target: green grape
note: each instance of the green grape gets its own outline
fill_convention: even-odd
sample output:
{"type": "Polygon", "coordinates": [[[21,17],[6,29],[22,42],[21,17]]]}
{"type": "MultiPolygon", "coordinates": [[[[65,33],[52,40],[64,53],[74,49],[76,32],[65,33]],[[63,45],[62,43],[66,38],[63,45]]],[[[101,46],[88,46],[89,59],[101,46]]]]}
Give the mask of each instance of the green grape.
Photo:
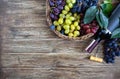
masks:
{"type": "Polygon", "coordinates": [[[68,34],[69,33],[69,29],[67,29],[66,31],[65,29],[65,34],[68,34]]]}
{"type": "Polygon", "coordinates": [[[61,18],[65,18],[65,15],[64,14],[60,14],[59,17],[61,18]]]}
{"type": "Polygon", "coordinates": [[[67,15],[66,13],[66,18],[68,19],[72,14],[70,11],[67,15]]]}
{"type": "Polygon", "coordinates": [[[80,16],[77,16],[78,21],[80,18],[80,16]]]}
{"type": "Polygon", "coordinates": [[[78,18],[77,22],[79,23],[80,21],[78,18]]]}
{"type": "Polygon", "coordinates": [[[57,28],[57,31],[61,31],[61,26],[57,26],[56,30],[57,28]]]}
{"type": "Polygon", "coordinates": [[[67,19],[65,21],[66,24],[70,25],[72,23],[71,20],[67,19]]]}
{"type": "Polygon", "coordinates": [[[65,10],[62,11],[63,14],[67,14],[68,12],[65,10]]]}
{"type": "Polygon", "coordinates": [[[80,14],[79,17],[78,15],[79,19],[81,18],[80,14]]]}
{"type": "Polygon", "coordinates": [[[54,21],[53,23],[56,27],[57,26],[59,25],[58,21],[54,21]]]}
{"type": "Polygon", "coordinates": [[[66,30],[70,28],[70,26],[69,25],[65,25],[62,27],[66,30]]]}
{"type": "Polygon", "coordinates": [[[69,8],[72,8],[74,6],[72,5],[74,4],[70,3],[68,4],[69,8]]]}
{"type": "Polygon", "coordinates": [[[76,2],[76,0],[70,0],[74,5],[76,2]]]}
{"type": "Polygon", "coordinates": [[[58,22],[59,24],[63,24],[63,18],[59,18],[58,22]]]}
{"type": "Polygon", "coordinates": [[[79,23],[76,21],[74,22],[74,26],[78,26],[79,23]]]}
{"type": "Polygon", "coordinates": [[[68,18],[72,21],[76,20],[75,19],[75,18],[71,16],[71,17],[68,18]]]}
{"type": "Polygon", "coordinates": [[[73,33],[70,33],[68,34],[69,38],[73,37],[73,33]]]}
{"type": "Polygon", "coordinates": [[[70,12],[67,14],[71,16],[73,14],[70,12]]]}
{"type": "Polygon", "coordinates": [[[75,37],[80,35],[80,32],[78,31],[74,31],[74,35],[75,37]]]}
{"type": "Polygon", "coordinates": [[[71,33],[75,30],[70,30],[70,34],[71,33]]]}
{"type": "Polygon", "coordinates": [[[68,14],[67,13],[66,18],[69,18],[71,16],[68,14]]]}
{"type": "Polygon", "coordinates": [[[71,3],[71,1],[70,0],[66,0],[66,3],[71,3]]]}
{"type": "Polygon", "coordinates": [[[73,37],[77,37],[77,35],[75,34],[73,34],[73,37]]]}
{"type": "Polygon", "coordinates": [[[62,25],[61,23],[62,26],[67,25],[64,21],[62,25]]]}
{"type": "Polygon", "coordinates": [[[77,13],[74,13],[74,17],[77,17],[77,13]]]}
{"type": "Polygon", "coordinates": [[[69,11],[70,10],[69,6],[66,5],[65,8],[66,11],[69,11]]]}
{"type": "Polygon", "coordinates": [[[71,25],[70,28],[73,32],[75,30],[75,26],[73,25],[71,25]]]}
{"type": "Polygon", "coordinates": [[[80,30],[80,26],[76,26],[76,30],[80,30]]]}

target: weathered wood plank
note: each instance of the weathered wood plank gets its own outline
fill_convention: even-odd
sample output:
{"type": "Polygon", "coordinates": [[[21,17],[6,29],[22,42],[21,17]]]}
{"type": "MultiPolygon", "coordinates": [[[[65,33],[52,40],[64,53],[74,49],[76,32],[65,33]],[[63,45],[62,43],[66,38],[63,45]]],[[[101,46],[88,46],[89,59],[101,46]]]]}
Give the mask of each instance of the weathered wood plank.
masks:
{"type": "Polygon", "coordinates": [[[6,78],[9,79],[119,79],[120,77],[119,75],[120,71],[118,71],[119,69],[118,67],[118,70],[114,69],[112,69],[105,67],[107,68],[101,67],[100,69],[98,68],[94,68],[88,67],[86,68],[62,68],[50,69],[46,69],[32,68],[24,69],[18,68],[20,69],[12,68],[13,69],[9,68],[3,68],[4,73],[6,74],[6,78]]]}
{"type": "MultiPolygon", "coordinates": [[[[3,56],[2,58],[3,62],[2,60],[3,67],[8,68],[6,67],[11,68],[47,68],[58,67],[73,68],[88,67],[86,66],[91,67],[96,67],[105,66],[105,64],[101,63],[93,62],[88,60],[88,58],[89,54],[85,53],[87,54],[83,53],[47,53],[49,54],[45,53],[47,54],[42,53],[38,54],[34,53],[36,54],[14,54],[10,53],[12,54],[5,54],[1,55],[3,56]],[[85,63],[86,62],[88,63],[85,63]]],[[[107,64],[106,66],[108,66],[107,64]]]]}
{"type": "Polygon", "coordinates": [[[96,62],[90,61],[88,58],[90,55],[86,53],[45,53],[47,54],[42,53],[36,54],[38,53],[32,54],[27,54],[29,53],[23,54],[16,54],[12,53],[14,54],[10,53],[12,54],[3,54],[2,57],[3,55],[2,60],[3,68],[52,68],[56,67],[61,68],[80,68],[84,67],[82,68],[87,67],[105,67],[114,68],[119,67],[120,60],[118,57],[115,64],[98,63],[96,62]]]}
{"type": "MultiPolygon", "coordinates": [[[[80,41],[71,41],[63,40],[59,40],[53,39],[55,40],[51,39],[42,39],[44,40],[38,39],[5,39],[3,42],[2,46],[3,48],[4,53],[35,53],[44,52],[48,53],[53,52],[51,53],[55,52],[54,53],[60,52],[75,53],[85,52],[84,50],[88,43],[89,43],[88,41],[84,42],[80,41]]],[[[101,44],[100,46],[99,44],[99,50],[103,49],[102,48],[101,44]]],[[[96,52],[96,50],[92,51],[95,52],[96,52]]],[[[102,54],[102,51],[98,51],[101,52],[102,54]]]]}
{"type": "Polygon", "coordinates": [[[16,15],[12,14],[8,14],[5,16],[4,17],[1,21],[3,21],[1,23],[7,26],[12,27],[48,27],[46,24],[46,19],[44,14],[46,13],[44,12],[39,13],[41,14],[31,14],[33,13],[29,14],[18,14],[16,15]]]}
{"type": "Polygon", "coordinates": [[[29,38],[38,39],[48,39],[53,38],[53,39],[57,38],[57,34],[56,36],[48,27],[39,27],[35,28],[37,27],[33,28],[35,27],[23,28],[19,27],[21,28],[9,27],[10,28],[6,27],[3,27],[2,34],[5,34],[1,37],[4,39],[12,39],[16,38],[21,39],[22,38],[31,39],[29,38]]]}

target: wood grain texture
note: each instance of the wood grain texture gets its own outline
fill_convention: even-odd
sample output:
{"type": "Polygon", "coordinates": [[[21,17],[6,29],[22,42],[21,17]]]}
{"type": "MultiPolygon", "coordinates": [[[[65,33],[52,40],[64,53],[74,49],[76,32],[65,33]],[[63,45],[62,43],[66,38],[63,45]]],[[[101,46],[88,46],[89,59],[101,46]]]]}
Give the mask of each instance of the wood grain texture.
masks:
{"type": "MultiPolygon", "coordinates": [[[[49,28],[46,21],[45,10],[46,9],[45,0],[0,0],[0,79],[120,79],[120,58],[116,58],[116,63],[114,64],[99,63],[88,60],[89,54],[84,51],[85,48],[91,40],[92,39],[90,39],[83,41],[75,40],[77,41],[64,40],[56,36],[49,28]]],[[[97,47],[99,47],[98,54],[99,57],[103,57],[102,51],[103,47],[102,46],[102,41],[95,49],[92,54],[93,54],[93,56],[97,49],[97,47]]]]}

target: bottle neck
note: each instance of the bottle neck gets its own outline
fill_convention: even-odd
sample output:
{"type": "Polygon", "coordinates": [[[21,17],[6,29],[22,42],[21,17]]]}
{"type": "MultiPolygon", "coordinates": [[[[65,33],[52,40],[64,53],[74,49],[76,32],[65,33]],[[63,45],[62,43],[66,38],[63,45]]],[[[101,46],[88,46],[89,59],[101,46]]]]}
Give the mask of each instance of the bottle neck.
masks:
{"type": "Polygon", "coordinates": [[[111,38],[111,32],[107,29],[98,29],[97,33],[94,35],[94,38],[96,39],[100,38],[99,39],[103,40],[111,38]]]}
{"type": "Polygon", "coordinates": [[[93,41],[89,44],[85,50],[90,53],[94,50],[94,48],[98,45],[101,40],[105,40],[110,38],[111,36],[111,32],[109,30],[103,29],[99,29],[95,35],[93,41]]]}

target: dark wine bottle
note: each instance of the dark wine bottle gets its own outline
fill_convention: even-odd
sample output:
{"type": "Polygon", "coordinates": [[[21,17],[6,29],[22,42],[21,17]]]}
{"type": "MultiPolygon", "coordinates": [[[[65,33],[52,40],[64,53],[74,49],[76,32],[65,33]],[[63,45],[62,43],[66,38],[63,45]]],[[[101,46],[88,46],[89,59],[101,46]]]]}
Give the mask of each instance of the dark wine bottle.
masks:
{"type": "Polygon", "coordinates": [[[120,24],[120,3],[113,12],[111,16],[110,17],[108,27],[108,28],[112,33],[120,24]]]}
{"type": "Polygon", "coordinates": [[[109,19],[109,23],[107,29],[99,29],[95,35],[93,36],[95,36],[93,40],[88,46],[85,50],[90,53],[93,51],[93,50],[98,44],[101,40],[105,40],[111,38],[112,33],[115,29],[119,27],[120,23],[120,3],[116,8],[111,15],[109,19]]]}
{"type": "Polygon", "coordinates": [[[105,29],[99,29],[95,35],[94,34],[94,39],[93,40],[85,50],[90,53],[92,52],[92,51],[98,44],[101,40],[109,39],[111,36],[111,32],[109,30],[105,29]]]}

